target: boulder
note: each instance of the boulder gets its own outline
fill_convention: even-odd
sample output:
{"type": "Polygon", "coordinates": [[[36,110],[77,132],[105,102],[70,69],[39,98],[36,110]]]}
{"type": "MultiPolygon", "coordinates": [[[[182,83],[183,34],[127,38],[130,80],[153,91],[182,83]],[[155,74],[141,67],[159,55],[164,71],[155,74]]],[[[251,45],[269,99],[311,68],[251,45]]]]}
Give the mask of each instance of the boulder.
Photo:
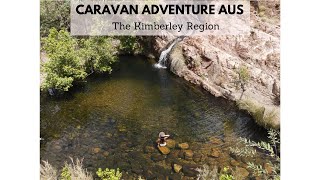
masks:
{"type": "Polygon", "coordinates": [[[182,167],[182,166],[177,164],[173,164],[173,170],[177,173],[179,173],[181,171],[182,167]]]}
{"type": "Polygon", "coordinates": [[[191,150],[185,150],[184,153],[184,159],[188,160],[192,160],[193,156],[193,151],[191,150]]]}
{"type": "Polygon", "coordinates": [[[170,153],[170,149],[167,147],[165,146],[161,147],[163,146],[158,146],[159,151],[163,154],[166,155],[170,153]]]}
{"type": "Polygon", "coordinates": [[[171,139],[167,139],[169,140],[166,140],[166,146],[169,148],[173,148],[177,145],[176,144],[175,140],[171,139]]]}
{"type": "Polygon", "coordinates": [[[179,146],[178,147],[181,149],[188,149],[189,147],[188,143],[181,143],[177,145],[179,146]]]}
{"type": "Polygon", "coordinates": [[[211,157],[218,158],[220,155],[220,151],[218,149],[214,148],[212,148],[210,153],[209,156],[211,157]]]}

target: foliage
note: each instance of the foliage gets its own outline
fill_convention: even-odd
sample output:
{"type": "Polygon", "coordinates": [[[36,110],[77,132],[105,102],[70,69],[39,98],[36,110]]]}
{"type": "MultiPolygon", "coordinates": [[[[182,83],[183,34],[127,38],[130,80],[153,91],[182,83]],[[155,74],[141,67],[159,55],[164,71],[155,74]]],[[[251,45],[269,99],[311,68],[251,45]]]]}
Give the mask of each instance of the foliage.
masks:
{"type": "Polygon", "coordinates": [[[82,81],[89,75],[93,73],[112,73],[112,66],[117,60],[117,47],[113,45],[113,39],[109,37],[93,37],[78,39],[71,37],[69,33],[65,30],[59,30],[52,28],[49,33],[48,37],[42,39],[43,41],[43,49],[46,53],[49,60],[43,64],[42,71],[45,75],[45,78],[41,88],[44,89],[52,89],[62,91],[68,91],[72,87],[74,83],[82,81]]]}
{"type": "Polygon", "coordinates": [[[41,0],[40,3],[40,33],[41,37],[47,36],[49,33],[50,29],[54,27],[55,28],[59,30],[64,29],[70,30],[70,2],[66,0],[56,1],[41,0]]]}
{"type": "Polygon", "coordinates": [[[231,175],[229,167],[224,167],[222,171],[220,173],[219,180],[234,180],[234,177],[231,175]]]}
{"type": "Polygon", "coordinates": [[[75,163],[71,157],[71,164],[67,163],[65,163],[65,165],[62,170],[59,179],[58,177],[56,169],[55,169],[46,161],[41,161],[43,162],[40,167],[40,174],[41,172],[40,179],[43,180],[59,180],[57,179],[66,180],[93,180],[93,178],[91,174],[87,172],[87,170],[83,168],[82,164],[82,160],[76,159],[75,163]]]}
{"type": "Polygon", "coordinates": [[[134,36],[119,36],[118,38],[120,41],[120,51],[125,54],[137,54],[142,52],[143,50],[143,49],[140,44],[138,40],[139,40],[138,37],[134,36]]]}
{"type": "Polygon", "coordinates": [[[118,168],[116,170],[114,169],[110,169],[106,168],[105,170],[102,170],[100,167],[96,173],[101,180],[120,180],[122,176],[122,174],[118,168]]]}
{"type": "Polygon", "coordinates": [[[81,45],[83,46],[80,50],[80,54],[83,59],[84,59],[86,68],[87,68],[87,72],[107,73],[111,73],[112,71],[111,65],[117,61],[117,48],[112,45],[112,38],[104,37],[91,37],[88,39],[82,39],[81,41],[81,45]]]}
{"type": "Polygon", "coordinates": [[[57,171],[53,166],[48,163],[48,161],[42,161],[41,165],[40,166],[40,179],[43,180],[57,180],[57,171]]]}
{"type": "Polygon", "coordinates": [[[71,180],[71,174],[68,169],[68,167],[66,164],[62,170],[61,175],[62,178],[60,179],[65,180],[71,180]]]}
{"type": "MultiPolygon", "coordinates": [[[[245,138],[239,138],[239,142],[245,145],[246,148],[256,148],[262,151],[266,152],[270,159],[268,163],[271,168],[272,168],[272,172],[268,172],[266,168],[259,164],[257,164],[253,162],[247,162],[247,167],[253,171],[255,175],[260,176],[261,176],[265,179],[280,179],[280,157],[278,154],[278,148],[280,144],[280,138],[279,131],[271,129],[268,132],[268,136],[269,142],[265,142],[263,141],[259,142],[255,142],[247,139],[245,138]]],[[[238,156],[243,156],[247,157],[247,153],[245,149],[234,148],[230,148],[231,153],[232,153],[238,156]]]]}
{"type": "Polygon", "coordinates": [[[238,70],[237,71],[238,76],[236,80],[234,82],[237,88],[239,88],[239,85],[242,90],[242,91],[241,95],[239,99],[241,100],[244,92],[245,92],[246,88],[247,85],[250,79],[250,73],[247,67],[245,66],[240,66],[238,70]]]}
{"type": "Polygon", "coordinates": [[[91,174],[87,172],[87,170],[83,168],[82,161],[83,160],[76,159],[75,163],[74,160],[71,158],[70,157],[71,162],[70,164],[66,163],[65,162],[65,166],[62,171],[61,176],[62,178],[63,176],[63,180],[75,180],[73,179],[82,180],[93,180],[93,178],[91,174]]]}
{"type": "Polygon", "coordinates": [[[74,81],[83,80],[87,74],[77,53],[76,49],[77,43],[75,39],[71,37],[67,31],[63,30],[58,31],[54,28],[52,28],[48,37],[44,39],[44,43],[43,48],[46,52],[50,60],[44,64],[43,68],[46,75],[44,83],[42,84],[42,88],[53,88],[59,90],[68,91],[74,81]]]}
{"type": "Polygon", "coordinates": [[[218,179],[218,171],[216,167],[211,170],[210,169],[208,165],[204,165],[203,168],[197,168],[196,170],[199,172],[197,176],[197,180],[207,180],[209,179],[214,180],[218,179]]]}

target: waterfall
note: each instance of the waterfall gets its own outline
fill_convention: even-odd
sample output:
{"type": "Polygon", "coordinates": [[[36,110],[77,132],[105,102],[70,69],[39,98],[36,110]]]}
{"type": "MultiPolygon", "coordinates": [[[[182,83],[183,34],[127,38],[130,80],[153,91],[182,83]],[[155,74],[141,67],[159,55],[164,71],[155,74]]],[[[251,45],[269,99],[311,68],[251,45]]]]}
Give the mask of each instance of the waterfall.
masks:
{"type": "Polygon", "coordinates": [[[179,36],[178,38],[177,38],[171,43],[169,47],[161,52],[158,63],[157,62],[154,66],[157,68],[167,68],[166,65],[166,63],[167,57],[174,45],[178,42],[182,40],[179,36]]]}

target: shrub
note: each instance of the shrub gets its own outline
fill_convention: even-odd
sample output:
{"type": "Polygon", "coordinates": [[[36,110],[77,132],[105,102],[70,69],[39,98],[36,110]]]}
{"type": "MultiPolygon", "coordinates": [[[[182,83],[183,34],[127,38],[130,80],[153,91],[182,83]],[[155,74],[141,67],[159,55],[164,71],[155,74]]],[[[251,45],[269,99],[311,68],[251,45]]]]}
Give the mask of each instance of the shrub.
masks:
{"type": "Polygon", "coordinates": [[[71,157],[71,164],[65,163],[65,165],[63,169],[61,174],[62,180],[93,180],[93,179],[92,175],[88,172],[87,171],[87,170],[83,168],[82,161],[77,158],[75,162],[74,161],[71,157]]]}
{"type": "Polygon", "coordinates": [[[113,169],[109,169],[107,168],[104,170],[103,171],[100,167],[96,173],[101,180],[120,180],[122,176],[122,174],[118,168],[116,169],[118,170],[113,169]]]}
{"type": "Polygon", "coordinates": [[[74,81],[83,80],[87,75],[79,57],[77,53],[76,48],[77,43],[75,39],[71,37],[67,31],[63,30],[58,31],[54,28],[52,28],[48,37],[44,39],[44,43],[43,48],[46,52],[50,60],[43,65],[43,70],[46,74],[44,82],[42,85],[42,88],[52,88],[57,90],[68,91],[74,81]]]}
{"type": "MultiPolygon", "coordinates": [[[[247,162],[247,167],[253,171],[255,175],[262,177],[265,179],[280,179],[280,157],[278,154],[278,148],[280,144],[280,142],[279,131],[278,131],[271,129],[268,132],[268,136],[269,142],[265,142],[263,141],[259,142],[255,142],[247,139],[245,138],[241,138],[239,139],[240,143],[244,145],[247,148],[256,148],[263,151],[268,155],[270,159],[268,163],[271,168],[272,168],[272,172],[268,172],[266,168],[261,165],[253,162],[247,162]]],[[[232,147],[231,146],[230,151],[231,153],[237,156],[242,156],[247,157],[249,156],[256,155],[251,153],[247,154],[247,150],[232,147]]],[[[255,151],[250,151],[253,152],[257,152],[255,151]]]]}

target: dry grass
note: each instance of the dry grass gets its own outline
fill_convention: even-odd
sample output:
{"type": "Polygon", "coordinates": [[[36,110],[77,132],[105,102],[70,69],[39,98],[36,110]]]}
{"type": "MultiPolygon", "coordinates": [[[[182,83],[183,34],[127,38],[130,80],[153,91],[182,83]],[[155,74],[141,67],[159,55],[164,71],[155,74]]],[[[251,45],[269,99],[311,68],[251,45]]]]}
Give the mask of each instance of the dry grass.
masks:
{"type": "Polygon", "coordinates": [[[69,173],[70,173],[71,177],[72,180],[93,180],[93,177],[91,173],[87,172],[88,171],[84,168],[83,167],[82,163],[83,159],[80,160],[77,158],[74,163],[73,157],[72,159],[70,156],[71,164],[65,163],[65,167],[67,168],[69,173]]]}
{"type": "Polygon", "coordinates": [[[57,170],[51,165],[47,162],[49,161],[42,161],[42,164],[40,166],[40,179],[43,180],[57,180],[58,178],[57,174],[57,170]]]}
{"type": "MultiPolygon", "coordinates": [[[[82,162],[83,161],[78,159],[78,157],[74,162],[73,158],[70,158],[71,162],[72,163],[65,163],[65,167],[68,171],[69,176],[71,179],[72,180],[93,180],[93,177],[91,173],[87,172],[87,170],[83,167],[82,162]]],[[[57,173],[58,171],[51,165],[50,165],[48,161],[42,161],[42,163],[40,167],[40,179],[43,180],[56,180],[61,179],[61,175],[57,175],[59,174],[57,173]]]]}
{"type": "Polygon", "coordinates": [[[208,165],[204,165],[203,168],[199,169],[199,167],[197,170],[199,173],[197,177],[197,180],[218,180],[218,170],[215,166],[213,169],[210,169],[208,165]]]}

